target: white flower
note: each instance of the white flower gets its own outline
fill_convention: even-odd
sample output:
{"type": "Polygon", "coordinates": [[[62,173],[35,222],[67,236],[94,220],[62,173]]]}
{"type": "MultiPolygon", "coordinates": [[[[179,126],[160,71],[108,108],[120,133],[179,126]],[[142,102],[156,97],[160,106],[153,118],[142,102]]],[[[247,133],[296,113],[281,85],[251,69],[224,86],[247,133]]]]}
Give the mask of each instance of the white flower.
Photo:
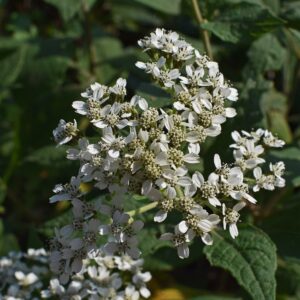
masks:
{"type": "Polygon", "coordinates": [[[238,150],[234,150],[234,156],[237,162],[240,160],[243,160],[243,165],[248,169],[254,169],[257,165],[265,162],[265,160],[259,156],[264,152],[264,148],[260,145],[255,145],[255,144],[254,140],[251,140],[247,139],[244,146],[240,146],[238,150]]]}
{"type": "Polygon", "coordinates": [[[127,254],[134,259],[137,259],[140,255],[141,253],[139,249],[137,248],[138,242],[137,238],[134,236],[129,238],[128,238],[123,242],[109,242],[104,246],[104,250],[108,255],[112,255],[117,252],[123,254],[127,254]]]}
{"type": "Polygon", "coordinates": [[[23,286],[28,286],[34,283],[38,280],[38,278],[35,273],[29,272],[31,273],[25,274],[21,271],[16,271],[15,274],[16,279],[17,279],[19,284],[23,286]]]}
{"type": "Polygon", "coordinates": [[[90,86],[85,92],[81,93],[81,95],[84,99],[85,98],[96,100],[101,100],[99,99],[103,98],[104,94],[107,93],[107,87],[96,82],[95,83],[90,85],[90,86]]]}
{"type": "Polygon", "coordinates": [[[265,129],[263,140],[266,145],[270,147],[279,148],[283,147],[285,144],[285,142],[284,141],[273,136],[273,135],[270,131],[266,130],[265,129]]]}
{"type": "Polygon", "coordinates": [[[208,199],[209,203],[213,206],[220,206],[221,204],[220,200],[216,197],[219,191],[218,188],[218,181],[219,177],[217,174],[213,173],[210,174],[207,181],[205,181],[203,175],[199,172],[197,171],[193,174],[192,179],[193,183],[195,187],[196,187],[200,190],[202,197],[208,199]]]}
{"type": "Polygon", "coordinates": [[[138,272],[133,276],[132,280],[134,284],[139,291],[140,295],[144,298],[149,298],[151,294],[149,290],[146,286],[146,283],[150,281],[152,277],[150,273],[151,272],[147,272],[141,273],[143,272],[138,272]]]}
{"type": "Polygon", "coordinates": [[[67,123],[65,120],[61,119],[59,122],[58,126],[57,128],[53,130],[53,134],[55,141],[58,145],[62,145],[67,143],[77,136],[78,133],[77,124],[76,120],[74,118],[74,123],[70,122],[67,123]]]}
{"type": "Polygon", "coordinates": [[[79,149],[75,148],[71,148],[67,150],[67,159],[74,160],[89,161],[92,159],[93,155],[98,154],[100,149],[94,144],[89,144],[89,142],[87,138],[82,138],[78,140],[78,143],[79,149]]]}
{"type": "Polygon", "coordinates": [[[191,178],[185,174],[189,171],[185,168],[179,167],[174,170],[170,169],[165,169],[163,172],[163,178],[158,179],[155,183],[156,183],[159,188],[162,189],[166,190],[167,195],[169,199],[172,199],[176,197],[177,193],[175,187],[177,185],[182,187],[186,187],[191,185],[192,183],[191,178]]]}
{"type": "Polygon", "coordinates": [[[99,231],[100,235],[106,235],[110,233],[117,237],[119,241],[120,239],[120,234],[122,233],[123,227],[128,224],[130,217],[129,215],[122,212],[118,210],[117,210],[113,213],[112,220],[112,224],[108,225],[102,225],[99,227],[99,231]]]}
{"type": "Polygon", "coordinates": [[[159,239],[172,241],[172,242],[177,249],[177,251],[179,258],[183,259],[189,257],[189,250],[188,245],[192,240],[194,238],[195,234],[193,230],[188,228],[186,221],[182,221],[177,225],[175,226],[174,233],[164,233],[159,239]]]}
{"type": "Polygon", "coordinates": [[[110,157],[114,159],[118,158],[120,154],[120,150],[121,150],[129,143],[131,139],[131,135],[130,135],[126,138],[120,137],[116,137],[113,133],[113,131],[111,127],[106,127],[108,128],[104,128],[103,133],[102,141],[104,142],[106,146],[105,148],[109,147],[107,152],[109,156],[110,157]]]}
{"type": "Polygon", "coordinates": [[[116,102],[112,105],[109,104],[102,108],[100,112],[99,119],[94,121],[93,122],[94,126],[100,128],[105,128],[109,126],[112,127],[116,127],[119,129],[121,129],[129,125],[129,121],[125,118],[121,118],[119,115],[121,111],[122,106],[121,103],[116,102]]]}
{"type": "Polygon", "coordinates": [[[114,86],[110,88],[109,89],[110,92],[117,95],[117,96],[121,96],[123,98],[126,94],[126,86],[127,82],[126,79],[120,78],[119,78],[114,86]]]}
{"type": "Polygon", "coordinates": [[[59,184],[54,187],[53,192],[57,195],[50,197],[50,203],[54,203],[58,201],[69,200],[71,200],[76,199],[82,195],[82,194],[79,189],[81,183],[81,179],[78,177],[73,176],[71,179],[69,184],[64,184],[66,185],[59,184]]]}
{"type": "Polygon", "coordinates": [[[245,202],[238,202],[231,210],[230,208],[226,208],[226,205],[224,204],[222,205],[223,223],[223,227],[225,231],[228,223],[229,225],[229,232],[233,239],[237,237],[238,235],[238,229],[236,224],[238,221],[240,217],[240,215],[238,212],[246,205],[245,202]]]}
{"type": "Polygon", "coordinates": [[[197,226],[192,228],[198,232],[201,231],[201,238],[204,243],[210,246],[213,242],[211,235],[209,233],[214,230],[216,226],[220,221],[220,219],[218,215],[214,214],[210,214],[201,206],[197,204],[195,204],[191,209],[189,213],[193,217],[193,226],[197,226]],[[196,223],[195,225],[194,223],[195,221],[196,223]]]}
{"type": "Polygon", "coordinates": [[[147,73],[151,74],[154,78],[158,78],[160,75],[160,68],[162,68],[166,62],[166,60],[162,55],[157,62],[154,62],[146,63],[138,61],[135,65],[139,68],[143,70],[147,73]]]}

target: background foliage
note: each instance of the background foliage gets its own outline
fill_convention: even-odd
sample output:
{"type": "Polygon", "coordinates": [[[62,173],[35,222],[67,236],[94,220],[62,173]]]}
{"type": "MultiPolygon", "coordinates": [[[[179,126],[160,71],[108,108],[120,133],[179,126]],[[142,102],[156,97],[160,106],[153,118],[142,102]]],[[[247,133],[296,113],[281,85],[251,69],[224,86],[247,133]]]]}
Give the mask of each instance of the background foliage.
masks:
{"type": "MultiPolygon", "coordinates": [[[[65,149],[56,149],[52,137],[52,131],[61,116],[70,121],[74,116],[70,105],[88,85],[96,80],[105,84],[111,84],[120,76],[127,77],[130,90],[148,98],[153,106],[165,106],[170,103],[161,90],[151,84],[143,73],[134,67],[134,63],[142,55],[136,44],[137,40],[157,27],[178,31],[192,44],[204,51],[200,36],[200,26],[196,20],[191,0],[36,0],[2,1],[0,3],[0,183],[0,256],[11,250],[43,246],[46,239],[52,235],[54,226],[63,222],[68,216],[68,204],[48,205],[48,199],[55,183],[66,182],[78,167],[65,159],[65,149]]],[[[221,70],[239,89],[238,117],[226,123],[224,133],[212,144],[201,150],[202,158],[217,152],[230,159],[229,143],[231,129],[251,129],[260,126],[270,129],[288,144],[283,150],[269,153],[271,159],[280,158],[287,164],[287,187],[280,192],[261,194],[258,207],[253,207],[251,215],[243,217],[250,223],[264,230],[269,236],[257,229],[242,228],[239,240],[228,240],[226,236],[217,236],[215,245],[204,249],[200,243],[192,245],[192,256],[183,262],[177,258],[175,251],[156,241],[159,234],[151,220],[151,216],[147,216],[148,228],[141,237],[142,247],[145,254],[147,267],[153,271],[152,289],[154,293],[153,299],[192,299],[196,300],[239,299],[300,299],[300,126],[300,1],[260,0],[207,0],[198,2],[206,21],[201,27],[209,32],[213,48],[214,59],[219,62],[221,70]],[[277,249],[276,285],[273,274],[276,268],[275,244],[277,249]]],[[[204,160],[203,165],[209,169],[208,160],[204,160]]],[[[81,120],[80,127],[85,128],[86,124],[81,120]]]]}

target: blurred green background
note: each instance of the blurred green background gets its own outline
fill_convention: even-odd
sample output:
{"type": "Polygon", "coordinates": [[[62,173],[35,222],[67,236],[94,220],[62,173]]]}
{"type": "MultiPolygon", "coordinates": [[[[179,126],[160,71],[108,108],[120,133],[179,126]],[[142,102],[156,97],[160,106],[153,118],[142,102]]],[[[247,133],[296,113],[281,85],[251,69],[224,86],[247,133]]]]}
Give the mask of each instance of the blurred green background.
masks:
{"type": "MultiPolygon", "coordinates": [[[[0,239],[0,255],[4,255],[10,250],[42,246],[53,228],[54,220],[68,209],[63,205],[48,205],[48,199],[55,184],[68,181],[70,176],[76,173],[77,165],[65,160],[65,148],[55,148],[52,133],[60,118],[72,120],[75,116],[71,107],[71,102],[80,98],[80,92],[95,81],[110,85],[120,76],[127,78],[130,94],[137,93],[144,96],[155,106],[167,106],[171,102],[160,89],[149,83],[149,78],[134,66],[135,62],[145,55],[137,47],[137,40],[156,28],[161,27],[177,31],[196,47],[204,51],[200,31],[201,27],[209,32],[213,49],[214,60],[219,62],[221,71],[239,89],[240,99],[237,105],[239,116],[225,124],[223,134],[212,144],[200,151],[203,156],[218,152],[226,159],[232,157],[229,148],[231,130],[250,129],[262,126],[271,130],[288,143],[283,150],[270,152],[268,157],[285,160],[287,170],[287,187],[280,192],[262,194],[260,202],[249,221],[266,231],[277,245],[279,258],[278,281],[278,299],[300,299],[300,107],[300,1],[258,0],[214,0],[198,1],[206,22],[200,26],[197,22],[191,0],[1,0],[0,5],[0,239]]],[[[216,268],[211,268],[203,256],[201,246],[194,245],[193,257],[183,262],[177,259],[172,249],[155,249],[155,241],[150,247],[148,264],[154,271],[153,289],[157,291],[155,299],[186,299],[200,290],[246,297],[229,274],[216,268]],[[175,288],[162,292],[161,278],[166,286],[175,288]]],[[[227,299],[223,297],[200,299],[227,299]]],[[[79,126],[86,126],[83,120],[79,126]]]]}

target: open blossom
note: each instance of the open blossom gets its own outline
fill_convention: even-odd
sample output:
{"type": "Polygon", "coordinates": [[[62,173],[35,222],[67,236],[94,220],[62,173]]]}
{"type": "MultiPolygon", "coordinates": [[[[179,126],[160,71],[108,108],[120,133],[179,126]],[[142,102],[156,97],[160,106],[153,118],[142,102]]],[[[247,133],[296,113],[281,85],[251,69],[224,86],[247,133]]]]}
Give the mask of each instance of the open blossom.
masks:
{"type": "Polygon", "coordinates": [[[81,179],[78,177],[73,176],[70,181],[71,182],[63,185],[61,184],[57,184],[52,191],[56,194],[50,198],[50,203],[53,203],[59,201],[68,200],[72,200],[77,198],[81,196],[83,194],[82,193],[79,188],[80,188],[81,179]]]}
{"type": "Polygon", "coordinates": [[[75,123],[69,122],[64,121],[66,120],[61,119],[59,122],[59,123],[57,128],[53,130],[53,134],[55,141],[59,147],[59,145],[61,145],[65,144],[69,142],[75,137],[76,137],[79,131],[77,127],[77,123],[75,119],[74,122],[75,123]]]}
{"type": "Polygon", "coordinates": [[[226,230],[227,226],[227,223],[229,226],[229,232],[233,239],[237,237],[238,236],[238,232],[237,223],[239,220],[240,216],[239,211],[246,205],[245,202],[240,202],[236,204],[235,204],[232,209],[228,208],[227,209],[225,204],[222,205],[223,223],[224,230],[226,230]]]}
{"type": "Polygon", "coordinates": [[[256,179],[256,183],[253,188],[253,192],[257,192],[262,188],[266,190],[271,190],[271,191],[275,189],[275,187],[284,187],[285,185],[285,179],[281,177],[284,173],[285,167],[283,162],[279,162],[275,164],[270,163],[269,169],[270,167],[271,174],[265,175],[260,167],[255,168],[253,171],[254,178],[256,179]]]}
{"type": "Polygon", "coordinates": [[[163,240],[167,240],[172,241],[172,242],[177,249],[178,255],[181,258],[187,258],[189,255],[189,250],[188,246],[190,242],[191,242],[195,235],[194,231],[191,229],[189,229],[185,221],[181,221],[178,225],[175,226],[174,233],[166,233],[162,234],[161,239],[163,240]]]}

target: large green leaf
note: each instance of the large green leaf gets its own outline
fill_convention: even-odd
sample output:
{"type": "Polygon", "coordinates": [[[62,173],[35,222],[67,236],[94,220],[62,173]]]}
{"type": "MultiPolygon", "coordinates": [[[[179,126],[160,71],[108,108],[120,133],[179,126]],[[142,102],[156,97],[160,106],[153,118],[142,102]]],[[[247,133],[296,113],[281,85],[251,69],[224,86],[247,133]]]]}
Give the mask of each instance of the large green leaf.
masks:
{"type": "Polygon", "coordinates": [[[270,31],[279,26],[284,22],[277,17],[265,6],[253,3],[241,3],[233,6],[230,6],[221,13],[220,17],[215,20],[203,24],[202,28],[210,31],[222,40],[229,42],[236,43],[244,40],[251,39],[270,31]]]}
{"type": "Polygon", "coordinates": [[[23,46],[18,49],[13,51],[8,54],[0,54],[0,87],[7,87],[15,82],[19,75],[22,70],[25,60],[27,51],[27,47],[23,46]]]}
{"type": "Polygon", "coordinates": [[[270,70],[278,70],[282,67],[285,57],[285,50],[279,42],[277,38],[274,34],[265,34],[253,43],[250,48],[248,52],[248,56],[249,60],[248,64],[257,72],[264,72],[270,70]]]}
{"type": "Polygon", "coordinates": [[[62,56],[56,56],[51,56],[40,58],[33,61],[29,70],[26,70],[25,76],[26,76],[25,80],[28,80],[30,85],[34,86],[43,87],[50,87],[54,88],[59,86],[63,83],[68,66],[70,61],[69,58],[62,56]]]}
{"type": "Polygon", "coordinates": [[[162,12],[169,14],[173,14],[175,15],[179,13],[180,11],[181,4],[181,0],[165,0],[161,1],[145,0],[134,0],[134,1],[145,5],[146,6],[150,7],[159,11],[162,12]]]}
{"type": "Polygon", "coordinates": [[[284,259],[280,259],[278,263],[277,277],[278,285],[278,290],[280,293],[298,296],[299,298],[300,294],[300,260],[295,258],[288,257],[284,259]]]}
{"type": "Polygon", "coordinates": [[[214,236],[214,244],[211,246],[205,246],[204,252],[211,264],[215,266],[221,267],[229,271],[241,286],[256,300],[275,299],[275,290],[276,284],[275,280],[276,260],[276,250],[275,246],[268,236],[260,230],[250,226],[241,228],[239,236],[235,239],[233,239],[227,234],[222,234],[216,233],[214,236]]]}

